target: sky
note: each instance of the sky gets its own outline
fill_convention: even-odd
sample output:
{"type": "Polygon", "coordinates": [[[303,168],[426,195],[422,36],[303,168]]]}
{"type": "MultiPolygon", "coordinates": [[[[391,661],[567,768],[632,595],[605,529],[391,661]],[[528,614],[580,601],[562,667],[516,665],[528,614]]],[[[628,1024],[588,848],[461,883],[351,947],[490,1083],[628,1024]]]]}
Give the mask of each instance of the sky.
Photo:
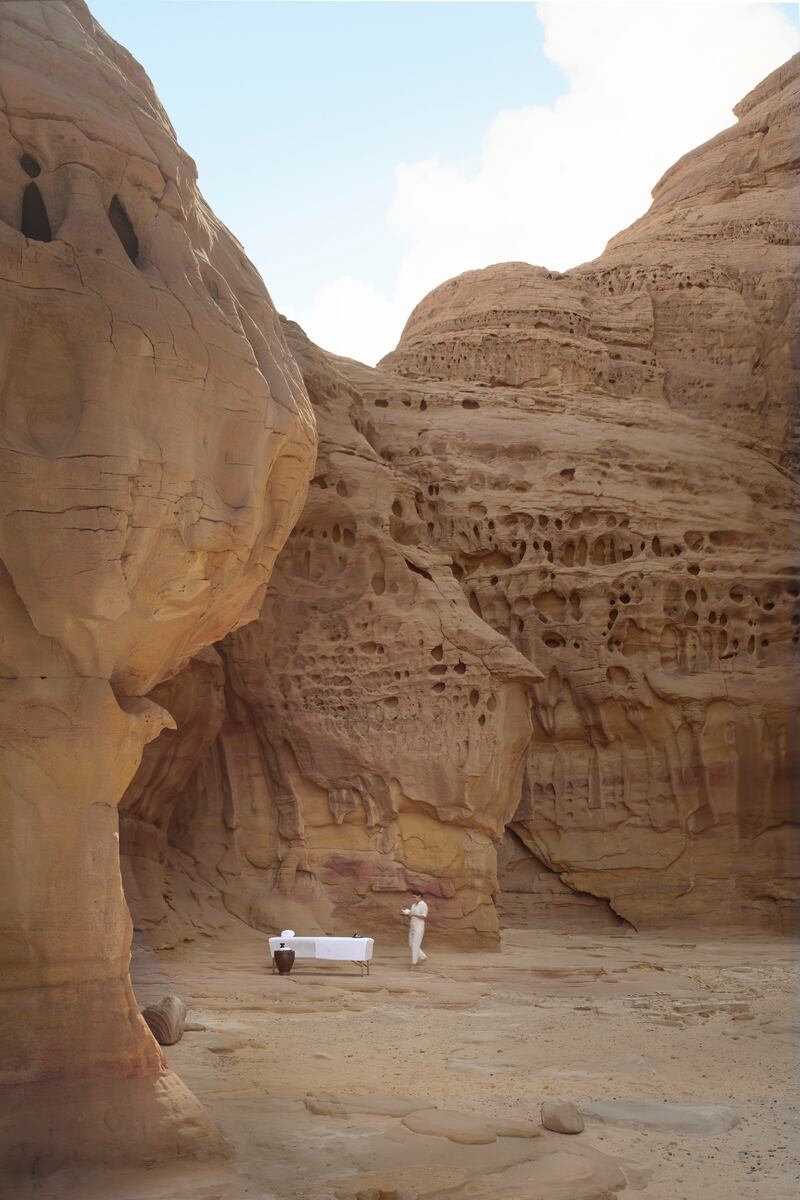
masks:
{"type": "Polygon", "coordinates": [[[150,76],[184,147],[197,161],[201,191],[259,268],[278,310],[295,320],[324,348],[372,364],[394,348],[411,309],[435,286],[458,273],[500,261],[522,260],[560,271],[598,256],[610,238],[648,209],[651,187],[678,157],[733,122],[732,106],[774,68],[800,49],[798,4],[571,0],[553,2],[336,0],[88,0],[97,20],[140,61],[150,76]]]}

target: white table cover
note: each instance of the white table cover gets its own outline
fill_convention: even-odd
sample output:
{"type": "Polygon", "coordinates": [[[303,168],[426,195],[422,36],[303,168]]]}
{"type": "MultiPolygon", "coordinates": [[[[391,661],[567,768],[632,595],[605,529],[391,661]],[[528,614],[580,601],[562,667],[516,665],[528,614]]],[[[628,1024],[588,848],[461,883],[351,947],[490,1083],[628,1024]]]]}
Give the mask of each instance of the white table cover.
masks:
{"type": "Polygon", "coordinates": [[[279,936],[269,937],[269,946],[271,956],[282,946],[294,950],[297,958],[321,959],[358,962],[367,962],[371,961],[374,945],[374,939],[365,937],[301,937],[283,938],[279,936]]]}

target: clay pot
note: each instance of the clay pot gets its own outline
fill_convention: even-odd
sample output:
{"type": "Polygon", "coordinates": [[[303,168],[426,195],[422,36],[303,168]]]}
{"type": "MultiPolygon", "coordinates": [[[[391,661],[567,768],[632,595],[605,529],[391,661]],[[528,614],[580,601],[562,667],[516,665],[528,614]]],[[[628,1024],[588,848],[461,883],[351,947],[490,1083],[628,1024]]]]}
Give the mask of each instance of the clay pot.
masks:
{"type": "Polygon", "coordinates": [[[295,959],[295,950],[283,948],[276,950],[273,957],[278,970],[279,974],[289,974],[294,963],[295,959]]]}

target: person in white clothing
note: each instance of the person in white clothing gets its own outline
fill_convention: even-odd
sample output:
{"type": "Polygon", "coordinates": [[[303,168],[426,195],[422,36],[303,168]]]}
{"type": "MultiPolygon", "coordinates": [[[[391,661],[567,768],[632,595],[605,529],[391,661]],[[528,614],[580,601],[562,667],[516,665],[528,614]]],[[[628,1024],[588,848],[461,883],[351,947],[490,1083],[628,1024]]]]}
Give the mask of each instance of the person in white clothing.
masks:
{"type": "Polygon", "coordinates": [[[415,966],[420,962],[425,962],[427,957],[421,948],[425,930],[425,923],[428,913],[428,907],[423,898],[422,891],[412,891],[413,902],[410,907],[402,910],[403,914],[410,917],[409,940],[411,955],[411,967],[415,966]]]}

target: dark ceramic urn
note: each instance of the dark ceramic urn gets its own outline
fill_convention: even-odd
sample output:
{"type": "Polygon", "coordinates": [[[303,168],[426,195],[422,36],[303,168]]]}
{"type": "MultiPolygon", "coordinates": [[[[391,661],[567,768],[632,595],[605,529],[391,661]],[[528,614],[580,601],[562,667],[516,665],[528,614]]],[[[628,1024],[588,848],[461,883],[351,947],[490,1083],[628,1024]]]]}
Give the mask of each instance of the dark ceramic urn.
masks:
{"type": "Polygon", "coordinates": [[[283,948],[276,950],[273,956],[278,972],[282,975],[290,973],[295,960],[295,951],[291,949],[283,948]]]}

